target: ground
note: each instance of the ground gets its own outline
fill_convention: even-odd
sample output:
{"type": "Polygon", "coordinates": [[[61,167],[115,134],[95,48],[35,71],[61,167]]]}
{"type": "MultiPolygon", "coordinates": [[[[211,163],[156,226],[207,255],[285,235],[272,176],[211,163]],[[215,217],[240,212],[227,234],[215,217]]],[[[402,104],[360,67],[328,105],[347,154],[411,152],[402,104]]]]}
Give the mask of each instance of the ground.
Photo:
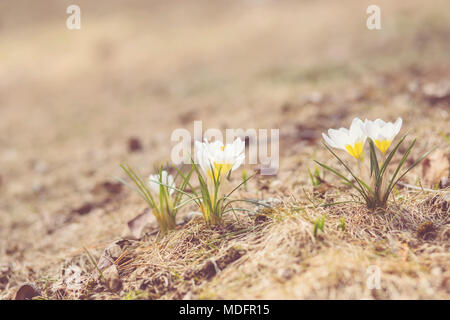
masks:
{"type": "MultiPolygon", "coordinates": [[[[418,166],[399,184],[386,209],[372,211],[355,202],[324,207],[320,204],[354,199],[353,193],[329,173],[321,172],[322,186],[314,189],[307,171],[316,169],[315,159],[337,167],[337,163],[320,142],[322,131],[349,125],[353,117],[393,120],[403,117],[403,133],[408,132],[407,142],[418,137],[410,158],[414,160],[434,146],[441,155],[428,168],[449,158],[450,63],[450,4],[447,0],[424,1],[376,1],[381,8],[382,30],[367,30],[366,25],[368,1],[216,1],[168,2],[162,1],[77,1],[82,11],[82,30],[68,30],[65,26],[67,1],[46,1],[45,7],[28,1],[4,1],[0,9],[0,299],[14,299],[21,284],[30,283],[42,299],[450,299],[449,194],[444,184],[426,179],[427,167],[418,166]],[[267,201],[271,208],[249,206],[250,213],[227,216],[223,225],[211,227],[196,219],[181,224],[164,238],[150,227],[143,235],[132,237],[127,223],[145,210],[145,203],[131,190],[117,182],[116,177],[126,178],[118,165],[125,161],[145,175],[152,173],[154,166],[170,161],[170,135],[175,128],[193,129],[194,120],[203,120],[203,128],[280,128],[280,169],[276,176],[256,176],[236,197],[267,201]],[[372,270],[380,270],[380,289],[367,286],[372,270]],[[325,228],[314,235],[314,221],[325,215],[325,228]],[[104,271],[105,280],[98,276],[97,267],[104,271]]],[[[232,184],[240,183],[240,170],[232,176],[232,184]]],[[[180,219],[196,208],[188,206],[180,214],[180,219]]],[[[246,165],[246,170],[253,172],[258,166],[246,165]]]]}

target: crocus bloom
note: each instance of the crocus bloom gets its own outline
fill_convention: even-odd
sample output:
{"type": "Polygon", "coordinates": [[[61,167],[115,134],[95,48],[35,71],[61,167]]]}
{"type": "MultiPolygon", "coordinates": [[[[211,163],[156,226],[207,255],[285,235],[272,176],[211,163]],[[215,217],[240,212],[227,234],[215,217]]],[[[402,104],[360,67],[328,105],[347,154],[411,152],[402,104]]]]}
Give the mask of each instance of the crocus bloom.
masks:
{"type": "Polygon", "coordinates": [[[402,119],[398,118],[395,123],[390,122],[386,122],[380,119],[376,119],[375,121],[368,120],[366,119],[364,123],[364,130],[366,135],[373,140],[375,144],[380,151],[384,155],[394,139],[399,132],[401,128],[402,124],[402,119]]]}
{"type": "MultiPolygon", "coordinates": [[[[160,174],[150,175],[149,178],[149,185],[154,192],[159,195],[161,183],[171,187],[175,187],[175,184],[173,176],[169,174],[168,173],[168,172],[164,170],[161,172],[161,176],[160,174]]],[[[172,195],[175,190],[171,188],[164,186],[163,187],[167,188],[169,195],[172,195]]]]}
{"type": "Polygon", "coordinates": [[[341,128],[337,130],[333,129],[328,129],[328,137],[324,132],[322,135],[326,143],[331,147],[340,149],[345,150],[352,156],[357,159],[361,158],[363,151],[363,147],[366,139],[366,135],[363,129],[364,125],[362,121],[358,118],[355,118],[352,122],[350,129],[345,128],[341,128]]]}
{"type": "Polygon", "coordinates": [[[226,176],[229,172],[237,169],[245,160],[245,143],[240,138],[236,138],[232,143],[224,145],[221,141],[208,142],[206,139],[204,143],[197,141],[195,142],[196,158],[205,176],[211,180],[218,179],[220,172],[220,177],[226,176]]]}

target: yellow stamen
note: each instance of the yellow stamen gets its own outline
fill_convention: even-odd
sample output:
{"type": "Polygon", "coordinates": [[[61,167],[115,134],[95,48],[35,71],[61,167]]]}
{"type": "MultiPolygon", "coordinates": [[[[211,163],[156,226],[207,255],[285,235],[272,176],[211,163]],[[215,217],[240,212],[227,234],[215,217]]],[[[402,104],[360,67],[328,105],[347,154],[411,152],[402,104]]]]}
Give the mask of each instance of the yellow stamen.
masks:
{"type": "Polygon", "coordinates": [[[355,158],[359,160],[363,151],[363,146],[362,142],[356,142],[353,146],[351,145],[346,145],[345,147],[349,154],[355,158]]]}
{"type": "Polygon", "coordinates": [[[211,180],[217,180],[219,177],[219,172],[221,177],[225,176],[231,170],[233,166],[233,164],[225,163],[220,163],[214,162],[214,166],[213,173],[210,169],[208,172],[208,175],[211,180]]]}
{"type": "Polygon", "coordinates": [[[384,155],[389,147],[392,141],[388,140],[384,140],[380,141],[381,140],[375,140],[375,144],[377,147],[381,152],[384,155]]]}
{"type": "Polygon", "coordinates": [[[221,149],[221,151],[224,151],[226,146],[222,146],[221,149]]]}

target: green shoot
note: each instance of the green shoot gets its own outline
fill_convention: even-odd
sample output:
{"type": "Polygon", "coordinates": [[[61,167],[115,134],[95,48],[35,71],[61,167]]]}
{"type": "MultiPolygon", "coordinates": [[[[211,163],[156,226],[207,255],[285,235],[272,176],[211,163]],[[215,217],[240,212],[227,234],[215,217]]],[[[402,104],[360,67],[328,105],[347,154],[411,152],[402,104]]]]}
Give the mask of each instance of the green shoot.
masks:
{"type": "Polygon", "coordinates": [[[324,232],[325,219],[325,215],[324,214],[321,218],[317,218],[314,223],[313,230],[313,236],[316,237],[319,230],[323,232],[324,232]]]}
{"type": "Polygon", "coordinates": [[[185,176],[175,167],[179,174],[174,178],[161,168],[157,169],[157,174],[150,177],[148,182],[144,182],[135,172],[131,167],[125,164],[120,164],[121,167],[135,185],[135,187],[131,186],[123,180],[118,180],[130,187],[139,194],[151,209],[157,221],[162,234],[166,234],[170,230],[175,229],[176,225],[176,216],[180,208],[190,201],[182,201],[184,195],[191,197],[189,193],[185,192],[186,188],[190,186],[189,181],[192,174],[192,169],[185,176]],[[179,188],[175,187],[175,180],[180,177],[179,188]],[[167,183],[170,179],[172,183],[167,183]]]}
{"type": "Polygon", "coordinates": [[[222,223],[222,218],[224,213],[229,212],[240,211],[240,209],[234,208],[231,206],[233,202],[240,201],[246,201],[244,200],[232,200],[230,197],[233,193],[241,187],[246,185],[247,181],[251,179],[254,175],[248,177],[243,174],[243,181],[230,192],[225,193],[222,185],[228,183],[227,175],[222,174],[221,169],[214,171],[214,169],[211,165],[211,170],[212,174],[206,177],[202,174],[198,165],[192,160],[192,170],[196,173],[200,187],[198,192],[192,189],[193,191],[192,199],[198,206],[207,224],[215,225],[222,223]]]}
{"type": "Polygon", "coordinates": [[[243,187],[246,192],[247,190],[247,171],[244,169],[243,168],[242,175],[242,181],[244,181],[243,187]]]}
{"type": "Polygon", "coordinates": [[[320,176],[319,168],[316,165],[316,167],[313,174],[310,170],[311,169],[308,169],[308,173],[313,186],[313,187],[317,187],[321,185],[323,181],[323,180],[320,176]]]}
{"type": "Polygon", "coordinates": [[[340,219],[340,223],[338,227],[340,230],[345,231],[346,227],[346,222],[345,217],[341,217],[340,219]]]}

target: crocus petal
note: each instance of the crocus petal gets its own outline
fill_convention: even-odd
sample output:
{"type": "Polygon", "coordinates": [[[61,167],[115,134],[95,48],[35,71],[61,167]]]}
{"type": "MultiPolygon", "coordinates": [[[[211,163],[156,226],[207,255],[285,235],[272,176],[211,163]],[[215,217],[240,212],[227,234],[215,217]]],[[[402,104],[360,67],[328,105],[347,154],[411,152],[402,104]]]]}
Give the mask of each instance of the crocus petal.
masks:
{"type": "Polygon", "coordinates": [[[364,130],[368,137],[372,139],[377,147],[383,154],[385,153],[400,130],[402,125],[402,119],[398,118],[395,123],[390,122],[386,122],[381,119],[377,119],[374,121],[366,120],[364,123],[364,130]]]}
{"type": "Polygon", "coordinates": [[[150,175],[149,178],[149,185],[152,190],[157,194],[159,195],[160,191],[161,183],[165,185],[164,187],[166,188],[170,196],[171,195],[172,195],[174,191],[173,187],[175,187],[175,184],[173,176],[168,174],[167,170],[163,170],[162,172],[161,170],[161,176],[160,174],[150,175]],[[169,186],[171,187],[166,187],[169,186]]]}
{"type": "Polygon", "coordinates": [[[245,154],[242,154],[241,156],[237,158],[235,163],[232,168],[231,171],[234,171],[238,169],[242,164],[245,160],[245,154]]]}
{"type": "Polygon", "coordinates": [[[196,148],[199,148],[196,152],[198,162],[205,176],[211,178],[220,172],[221,177],[227,174],[231,171],[235,170],[245,161],[245,142],[238,138],[231,143],[224,146],[221,141],[208,142],[207,140],[201,145],[196,142],[196,148]]]}
{"type": "Polygon", "coordinates": [[[396,135],[400,132],[402,125],[402,118],[398,118],[394,124],[394,128],[393,135],[392,141],[394,139],[396,135]]]}
{"type": "Polygon", "coordinates": [[[324,133],[322,133],[322,136],[327,144],[331,147],[336,148],[341,148],[332,140],[324,133]]]}
{"type": "Polygon", "coordinates": [[[370,137],[372,140],[376,140],[379,132],[378,128],[373,121],[368,120],[366,119],[364,123],[364,127],[366,136],[370,137]]]}
{"type": "Polygon", "coordinates": [[[339,130],[331,129],[328,130],[329,137],[334,141],[339,148],[343,149],[347,145],[351,143],[350,134],[348,129],[344,128],[340,128],[339,130]]]}
{"type": "Polygon", "coordinates": [[[160,190],[160,185],[156,182],[159,180],[157,175],[150,175],[149,178],[149,185],[152,190],[157,194],[159,194],[160,190]]]}
{"type": "Polygon", "coordinates": [[[365,140],[365,134],[363,129],[364,125],[362,121],[358,118],[355,118],[352,122],[349,132],[350,139],[351,144],[353,145],[358,142],[364,142],[365,140]]]}

